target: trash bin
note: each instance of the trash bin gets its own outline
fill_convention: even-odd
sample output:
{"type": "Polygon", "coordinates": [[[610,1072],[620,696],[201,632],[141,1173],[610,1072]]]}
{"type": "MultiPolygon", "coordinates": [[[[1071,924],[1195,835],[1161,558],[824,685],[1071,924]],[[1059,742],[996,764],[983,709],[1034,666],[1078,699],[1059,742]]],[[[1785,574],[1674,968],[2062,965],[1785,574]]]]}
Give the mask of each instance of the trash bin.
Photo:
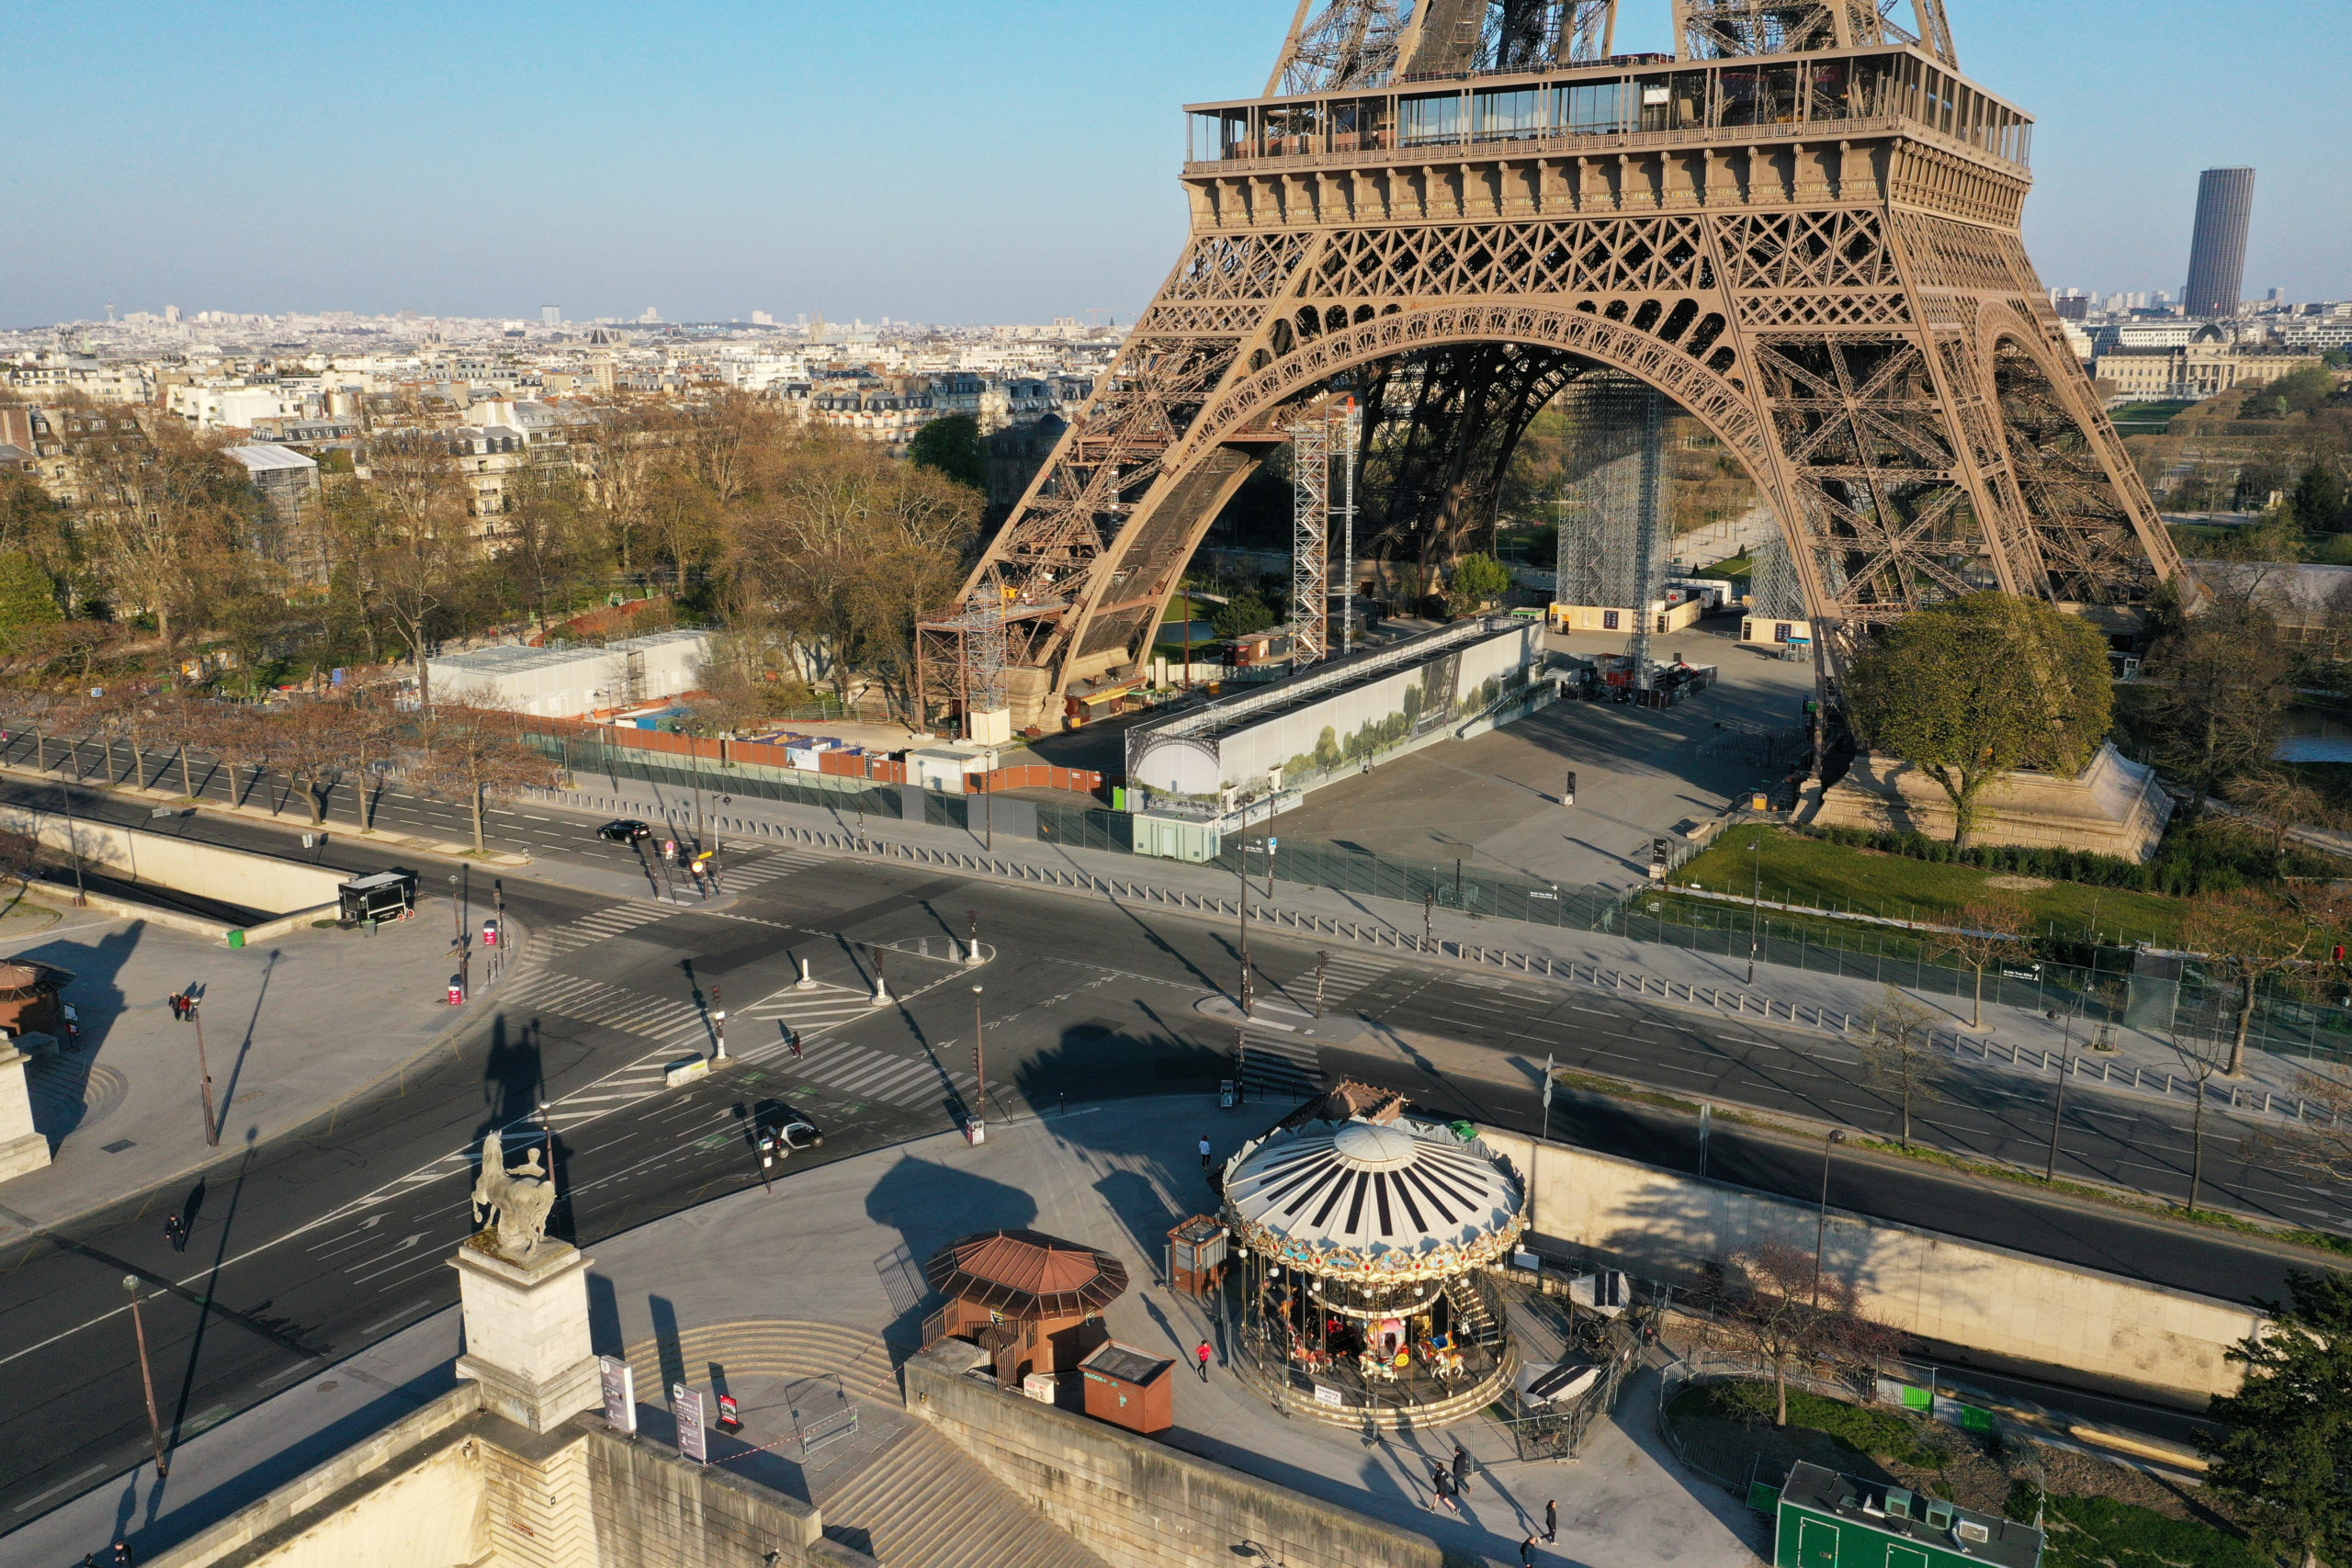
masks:
{"type": "Polygon", "coordinates": [[[458,1006],[463,1005],[464,998],[462,983],[459,977],[452,976],[447,985],[447,993],[449,1005],[458,1006]]]}
{"type": "Polygon", "coordinates": [[[977,1117],[967,1119],[964,1129],[967,1144],[974,1145],[985,1144],[987,1135],[987,1127],[985,1122],[977,1117]]]}

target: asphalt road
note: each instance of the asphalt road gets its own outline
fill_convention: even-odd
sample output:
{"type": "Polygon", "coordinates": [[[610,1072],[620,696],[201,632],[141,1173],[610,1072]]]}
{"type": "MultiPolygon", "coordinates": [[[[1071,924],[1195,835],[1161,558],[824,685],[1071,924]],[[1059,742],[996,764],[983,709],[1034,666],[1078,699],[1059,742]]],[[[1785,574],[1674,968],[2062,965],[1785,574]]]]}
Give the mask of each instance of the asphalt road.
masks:
{"type": "MultiPolygon", "coordinates": [[[[1227,1066],[1231,1032],[1193,1010],[1235,975],[1234,933],[1222,928],[895,864],[837,861],[785,849],[736,862],[722,910],[598,898],[510,872],[505,897],[538,935],[490,1020],[386,1091],[351,1101],[297,1133],[224,1156],[194,1188],[137,1193],[0,1256],[0,1529],[138,1461],[149,1439],[122,1276],[137,1275],[164,1424],[186,1437],[456,1298],[447,1255],[473,1226],[467,1201],[481,1138],[498,1132],[514,1161],[535,1146],[550,1151],[563,1198],[554,1228],[592,1249],[599,1239],[761,1179],[747,1128],[760,1115],[801,1114],[825,1130],[825,1145],[787,1160],[776,1195],[788,1201],[791,1171],[948,1126],[977,1107],[1001,1116],[1116,1095],[1182,1092],[1221,1146],[1259,1130],[1259,1107],[1219,1117],[1207,1095],[1227,1066]],[[733,1066],[678,1090],[662,1088],[662,1066],[715,1046],[721,1011],[733,1066]],[[949,956],[975,914],[991,962],[969,970],[949,956]],[[165,1244],[162,1219],[175,1209],[191,1224],[185,1254],[165,1244]],[[975,1006],[984,1031],[987,1097],[975,1083],[975,1006]],[[871,1005],[877,961],[895,1000],[871,1005]],[[801,1031],[804,1060],[785,1050],[785,1027],[801,1031]],[[819,987],[793,988],[804,957],[819,987]]],[[[1398,1084],[1431,1104],[1532,1130],[1541,1112],[1528,1061],[1550,1051],[1565,1063],[1883,1130],[1894,1113],[1883,1094],[1849,1083],[1834,1043],[1369,959],[1349,1007],[1398,1028],[1449,1038],[1442,1055],[1381,1047],[1326,1054],[1325,1068],[1398,1084]]],[[[2278,1250],[1905,1164],[1840,1156],[1831,1170],[1832,1204],[2220,1296],[2275,1295],[2287,1260],[2278,1250]]],[[[1682,1169],[1696,1157],[1690,1117],[1590,1095],[1555,1103],[1553,1134],[1682,1169]]],[[[1922,1135],[2008,1149],[2044,1126],[2020,1080],[1969,1079],[1923,1114],[1922,1135]]],[[[1820,1183],[1818,1146],[1716,1125],[1709,1173],[1812,1201],[1820,1183]]],[[[2131,1135],[2106,1097],[2070,1095],[2069,1156],[2129,1170],[2123,1156],[2166,1134],[2156,1119],[2131,1135]]],[[[1310,994],[1313,950],[1257,933],[1250,943],[1262,993],[1310,994]]],[[[630,852],[595,843],[579,819],[548,818],[545,857],[627,870],[630,852]]],[[[283,850],[291,829],[208,816],[180,819],[190,835],[283,850]]],[[[313,855],[350,870],[375,870],[401,856],[336,838],[313,855]]],[[[85,795],[77,810],[137,821],[144,806],[85,795]]],[[[2254,1184],[2264,1172],[2216,1163],[2215,1177],[2254,1184]]]]}

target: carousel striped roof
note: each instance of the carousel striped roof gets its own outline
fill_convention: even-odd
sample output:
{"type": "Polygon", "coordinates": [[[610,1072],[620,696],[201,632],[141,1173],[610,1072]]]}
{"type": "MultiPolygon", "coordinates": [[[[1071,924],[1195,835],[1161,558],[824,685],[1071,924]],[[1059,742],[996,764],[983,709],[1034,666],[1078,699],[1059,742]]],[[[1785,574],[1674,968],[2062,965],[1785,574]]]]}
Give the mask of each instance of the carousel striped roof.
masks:
{"type": "Polygon", "coordinates": [[[1464,1268],[1500,1250],[1521,1229],[1522,1190],[1510,1167],[1480,1147],[1465,1145],[1442,1126],[1354,1121],[1316,1123],[1272,1135],[1237,1160],[1226,1178],[1226,1201],[1245,1236],[1262,1250],[1302,1261],[1322,1258],[1339,1267],[1403,1273],[1464,1268]]]}

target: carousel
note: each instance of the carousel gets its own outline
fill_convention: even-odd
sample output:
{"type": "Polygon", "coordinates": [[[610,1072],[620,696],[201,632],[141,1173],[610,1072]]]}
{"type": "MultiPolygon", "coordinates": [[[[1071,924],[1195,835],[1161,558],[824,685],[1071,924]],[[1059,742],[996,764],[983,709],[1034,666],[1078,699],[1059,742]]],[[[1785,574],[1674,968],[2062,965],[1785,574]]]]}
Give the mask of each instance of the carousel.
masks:
{"type": "Polygon", "coordinates": [[[1225,1169],[1223,1216],[1233,1234],[1241,1267],[1244,1364],[1269,1395],[1296,1412],[1352,1425],[1448,1420],[1492,1399],[1515,1366],[1503,1303],[1487,1270],[1511,1249],[1527,1224],[1524,1185],[1507,1161],[1447,1125],[1406,1118],[1401,1099],[1347,1084],[1318,1107],[1239,1150],[1225,1169]]]}

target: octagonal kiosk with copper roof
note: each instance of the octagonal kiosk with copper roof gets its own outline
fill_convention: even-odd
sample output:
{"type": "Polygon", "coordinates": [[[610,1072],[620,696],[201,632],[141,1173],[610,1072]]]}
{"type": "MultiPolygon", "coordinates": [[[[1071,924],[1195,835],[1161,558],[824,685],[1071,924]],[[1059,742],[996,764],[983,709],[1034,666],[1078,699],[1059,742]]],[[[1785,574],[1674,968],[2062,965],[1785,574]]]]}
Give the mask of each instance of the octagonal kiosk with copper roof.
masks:
{"type": "Polygon", "coordinates": [[[1389,1426],[1451,1419],[1490,1401],[1516,1370],[1502,1300],[1486,1270],[1510,1249],[1527,1224],[1524,1183],[1508,1161],[1442,1124],[1406,1119],[1394,1099],[1365,1116],[1334,1100],[1335,1118],[1295,1120],[1239,1150],[1226,1168],[1223,1213],[1242,1257],[1243,1371],[1288,1409],[1340,1423],[1389,1426]]]}
{"type": "Polygon", "coordinates": [[[950,1301],[925,1323],[925,1347],[950,1337],[967,1337],[990,1352],[1000,1385],[1012,1388],[1031,1371],[1055,1372],[1069,1370],[1107,1339],[1101,1311],[1127,1289],[1128,1273],[1120,1260],[1081,1244],[1027,1230],[1001,1230],[967,1236],[938,1251],[925,1265],[928,1282],[950,1301]]]}

